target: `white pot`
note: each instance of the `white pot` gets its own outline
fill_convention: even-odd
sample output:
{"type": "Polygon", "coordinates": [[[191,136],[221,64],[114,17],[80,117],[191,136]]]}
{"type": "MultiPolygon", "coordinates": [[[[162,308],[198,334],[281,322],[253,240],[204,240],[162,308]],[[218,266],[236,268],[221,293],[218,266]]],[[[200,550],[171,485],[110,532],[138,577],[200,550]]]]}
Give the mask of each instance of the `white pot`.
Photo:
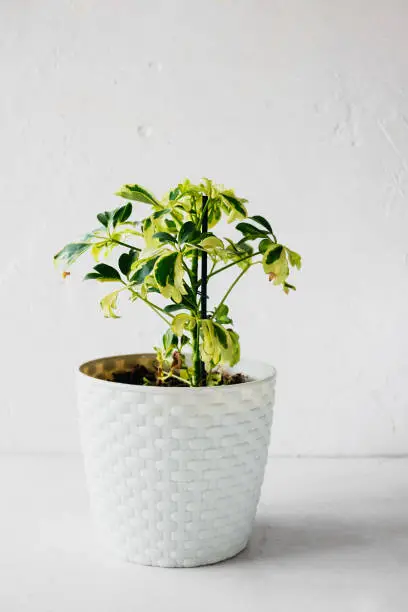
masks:
{"type": "Polygon", "coordinates": [[[250,535],[260,494],[267,457],[274,398],[275,369],[260,363],[241,361],[238,369],[256,380],[236,385],[202,388],[168,388],[130,385],[109,381],[111,372],[128,368],[137,363],[152,363],[153,355],[127,355],[98,359],[83,364],[80,369],[78,387],[81,437],[93,516],[103,540],[109,549],[128,561],[149,565],[172,567],[189,567],[213,563],[232,557],[245,548],[250,535]]]}

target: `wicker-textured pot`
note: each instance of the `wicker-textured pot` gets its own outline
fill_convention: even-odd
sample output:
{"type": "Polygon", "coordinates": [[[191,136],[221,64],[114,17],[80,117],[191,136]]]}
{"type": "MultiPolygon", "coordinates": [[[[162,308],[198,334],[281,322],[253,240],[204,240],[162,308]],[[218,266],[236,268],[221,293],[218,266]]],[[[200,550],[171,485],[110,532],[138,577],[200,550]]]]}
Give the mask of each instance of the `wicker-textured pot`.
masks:
{"type": "Polygon", "coordinates": [[[166,388],[130,385],[109,381],[113,370],[130,368],[137,363],[150,364],[154,355],[127,355],[96,359],[81,365],[78,383],[78,393],[81,437],[92,510],[96,524],[104,542],[123,559],[143,564],[171,567],[188,567],[213,563],[232,557],[245,548],[250,535],[260,494],[267,457],[274,397],[275,372],[272,368],[256,362],[240,362],[239,370],[257,379],[243,384],[204,388],[166,388]]]}

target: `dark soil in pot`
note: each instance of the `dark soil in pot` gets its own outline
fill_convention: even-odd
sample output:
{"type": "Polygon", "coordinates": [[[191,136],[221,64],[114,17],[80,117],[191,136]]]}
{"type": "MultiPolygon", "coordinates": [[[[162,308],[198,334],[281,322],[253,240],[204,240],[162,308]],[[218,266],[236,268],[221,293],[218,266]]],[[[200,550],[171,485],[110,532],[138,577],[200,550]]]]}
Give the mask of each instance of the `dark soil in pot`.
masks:
{"type": "MultiPolygon", "coordinates": [[[[137,364],[130,369],[114,372],[112,372],[112,378],[113,382],[135,385],[165,386],[166,387],[185,387],[190,386],[186,383],[183,383],[180,379],[172,377],[168,378],[165,383],[156,381],[156,371],[140,364],[137,364]]],[[[244,383],[249,381],[249,377],[241,373],[231,374],[227,372],[222,372],[222,377],[218,386],[225,385],[230,385],[244,383]]]]}

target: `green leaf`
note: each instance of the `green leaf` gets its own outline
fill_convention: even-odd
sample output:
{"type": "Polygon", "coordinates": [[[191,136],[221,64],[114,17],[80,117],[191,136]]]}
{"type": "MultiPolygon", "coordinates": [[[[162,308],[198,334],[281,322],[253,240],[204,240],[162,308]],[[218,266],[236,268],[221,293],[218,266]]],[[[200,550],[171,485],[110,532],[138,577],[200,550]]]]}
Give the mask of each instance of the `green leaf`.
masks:
{"type": "Polygon", "coordinates": [[[170,231],[174,232],[177,230],[177,226],[175,222],[171,219],[166,219],[164,220],[166,225],[169,230],[170,231]]]}
{"type": "Polygon", "coordinates": [[[259,250],[262,254],[266,252],[270,247],[274,245],[273,241],[269,238],[265,238],[261,240],[258,247],[259,250]]]}
{"type": "Polygon", "coordinates": [[[169,200],[172,201],[176,200],[179,195],[180,195],[180,191],[179,187],[176,187],[174,190],[170,191],[169,196],[169,200]]]}
{"type": "Polygon", "coordinates": [[[176,334],[170,329],[168,329],[165,333],[162,338],[163,347],[167,353],[172,350],[178,347],[178,338],[176,334]]]}
{"type": "Polygon", "coordinates": [[[187,221],[181,226],[178,236],[178,240],[180,244],[187,242],[191,243],[200,236],[200,232],[196,228],[195,224],[191,221],[187,221]]]}
{"type": "Polygon", "coordinates": [[[130,279],[130,282],[139,285],[143,283],[147,276],[151,274],[154,268],[155,264],[159,257],[157,256],[148,260],[139,268],[138,268],[130,279]]]}
{"type": "Polygon", "coordinates": [[[176,238],[172,235],[166,232],[158,232],[154,234],[153,233],[153,238],[158,239],[160,242],[165,243],[171,242],[172,243],[176,243],[176,238]]]}
{"type": "Polygon", "coordinates": [[[161,287],[165,287],[166,285],[174,283],[174,270],[178,254],[177,252],[162,256],[157,262],[155,268],[155,278],[157,282],[161,287]]]}
{"type": "Polygon", "coordinates": [[[255,216],[249,217],[249,218],[255,221],[262,226],[269,232],[267,233],[273,233],[272,227],[271,226],[269,222],[262,216],[258,215],[253,215],[255,216]]]}
{"type": "Polygon", "coordinates": [[[75,262],[78,257],[84,253],[90,248],[92,247],[92,243],[88,242],[79,242],[77,243],[69,243],[54,256],[54,260],[56,263],[61,260],[64,261],[69,265],[75,262]]]}
{"type": "Polygon", "coordinates": [[[231,353],[229,363],[231,367],[235,365],[239,362],[240,358],[240,347],[239,336],[236,332],[229,328],[227,331],[229,337],[231,348],[231,353]]]}
{"type": "Polygon", "coordinates": [[[169,208],[165,208],[167,209],[162,209],[153,213],[152,216],[153,219],[157,219],[164,215],[165,214],[170,212],[172,210],[169,208]]]}
{"type": "Polygon", "coordinates": [[[228,347],[228,343],[227,334],[225,330],[219,324],[215,323],[214,324],[214,332],[217,339],[220,343],[223,348],[227,349],[228,347]]]}
{"type": "Polygon", "coordinates": [[[143,233],[145,233],[148,229],[152,227],[152,219],[149,217],[148,217],[144,219],[143,224],[143,233]]]}
{"type": "Polygon", "coordinates": [[[188,336],[184,335],[182,335],[180,339],[180,345],[182,349],[186,344],[190,343],[190,338],[188,336]]]}
{"type": "Polygon", "coordinates": [[[295,291],[296,291],[296,287],[286,282],[284,282],[283,285],[283,291],[287,294],[289,294],[290,290],[295,291]]]}
{"type": "Polygon", "coordinates": [[[126,199],[134,201],[137,201],[155,206],[161,207],[160,203],[156,199],[153,195],[140,185],[134,184],[124,184],[115,195],[117,195],[126,199]]]}
{"type": "Polygon", "coordinates": [[[196,308],[196,296],[190,286],[185,283],[184,284],[184,293],[181,300],[180,304],[185,306],[188,310],[193,310],[193,312],[196,308]]]}
{"type": "Polygon", "coordinates": [[[235,213],[237,213],[234,218],[247,218],[247,211],[244,205],[245,200],[237,198],[232,192],[225,191],[221,193],[221,194],[224,199],[226,199],[228,203],[235,213]]]}
{"type": "Polygon", "coordinates": [[[163,296],[168,299],[172,299],[176,303],[181,303],[183,294],[186,294],[185,285],[183,278],[184,274],[183,261],[181,253],[175,252],[170,254],[161,256],[156,263],[154,270],[155,279],[163,296]]]}
{"type": "Polygon", "coordinates": [[[279,259],[282,253],[283,249],[282,245],[274,245],[268,249],[264,254],[263,262],[265,271],[267,272],[267,271],[264,266],[269,266],[279,259]]]}
{"type": "Polygon", "coordinates": [[[200,330],[202,337],[202,341],[200,344],[200,354],[201,360],[205,363],[207,372],[220,361],[220,351],[215,337],[214,324],[211,320],[207,319],[200,320],[200,330]]]}
{"type": "Polygon", "coordinates": [[[213,201],[209,204],[208,211],[208,227],[211,228],[215,226],[220,220],[222,215],[219,203],[213,201]]]}
{"type": "Polygon", "coordinates": [[[234,365],[239,359],[239,337],[233,330],[227,329],[216,323],[208,319],[200,320],[200,326],[202,341],[200,344],[200,355],[208,370],[220,363],[234,365]]]}
{"type": "Polygon", "coordinates": [[[124,253],[120,255],[118,262],[119,268],[122,273],[127,277],[131,269],[132,264],[137,260],[138,256],[138,251],[131,251],[128,253],[124,253]]]}
{"type": "Polygon", "coordinates": [[[251,259],[249,255],[253,254],[254,250],[252,246],[246,242],[245,238],[237,243],[232,242],[229,238],[225,240],[230,244],[226,250],[226,254],[228,255],[228,260],[236,261],[238,266],[242,269],[248,268],[251,264],[251,259]],[[240,260],[243,259],[243,261],[240,260]]]}
{"type": "Polygon", "coordinates": [[[114,214],[113,215],[113,224],[114,228],[118,224],[124,223],[130,216],[132,212],[132,205],[129,201],[127,204],[115,210],[114,214]]]}
{"type": "Polygon", "coordinates": [[[289,268],[286,253],[282,245],[275,245],[264,253],[262,262],[265,273],[269,275],[270,280],[273,280],[275,285],[283,284],[286,280],[289,274],[289,268]]]}
{"type": "Polygon", "coordinates": [[[121,280],[120,274],[119,273],[116,269],[109,265],[104,263],[101,263],[94,266],[94,270],[100,274],[104,279],[111,280],[121,280]]]}
{"type": "Polygon", "coordinates": [[[301,256],[297,253],[285,247],[285,249],[288,255],[290,265],[299,269],[301,268],[301,256]]]}
{"type": "Polygon", "coordinates": [[[236,229],[239,231],[248,239],[265,238],[268,232],[261,230],[249,223],[245,222],[241,222],[236,225],[236,229]]]}
{"type": "Polygon", "coordinates": [[[111,217],[111,214],[107,211],[103,212],[105,213],[101,213],[97,214],[97,218],[101,224],[105,227],[108,227],[111,217]]]}
{"type": "Polygon", "coordinates": [[[229,310],[228,306],[225,304],[221,304],[214,312],[213,318],[217,323],[224,324],[232,324],[232,319],[228,316],[229,310]]]}
{"type": "Polygon", "coordinates": [[[224,245],[221,239],[213,235],[210,235],[203,239],[202,239],[200,243],[199,243],[202,248],[209,252],[215,251],[215,250],[224,248],[224,245]]]}
{"type": "Polygon", "coordinates": [[[170,313],[176,312],[185,308],[186,307],[182,304],[172,304],[164,306],[164,310],[165,312],[170,313]]]}
{"type": "Polygon", "coordinates": [[[184,330],[192,330],[195,325],[195,321],[194,317],[189,314],[185,313],[180,313],[174,317],[171,327],[172,330],[177,336],[182,337],[184,330]]]}
{"type": "Polygon", "coordinates": [[[111,282],[122,281],[119,272],[113,267],[103,263],[94,266],[94,271],[87,274],[84,278],[84,280],[96,280],[100,282],[111,282]]]}

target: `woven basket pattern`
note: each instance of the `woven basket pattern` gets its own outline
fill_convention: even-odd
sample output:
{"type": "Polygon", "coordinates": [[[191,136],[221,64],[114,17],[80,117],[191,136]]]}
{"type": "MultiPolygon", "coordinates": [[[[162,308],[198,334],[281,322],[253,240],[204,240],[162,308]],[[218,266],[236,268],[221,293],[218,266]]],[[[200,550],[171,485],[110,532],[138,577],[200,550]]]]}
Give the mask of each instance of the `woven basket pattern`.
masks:
{"type": "Polygon", "coordinates": [[[186,567],[214,563],[237,554],[247,545],[260,494],[267,457],[274,397],[274,378],[226,387],[199,389],[141,387],[109,382],[109,374],[122,357],[95,361],[82,367],[78,386],[81,436],[93,515],[105,543],[122,558],[137,563],[170,567],[186,567]]]}

